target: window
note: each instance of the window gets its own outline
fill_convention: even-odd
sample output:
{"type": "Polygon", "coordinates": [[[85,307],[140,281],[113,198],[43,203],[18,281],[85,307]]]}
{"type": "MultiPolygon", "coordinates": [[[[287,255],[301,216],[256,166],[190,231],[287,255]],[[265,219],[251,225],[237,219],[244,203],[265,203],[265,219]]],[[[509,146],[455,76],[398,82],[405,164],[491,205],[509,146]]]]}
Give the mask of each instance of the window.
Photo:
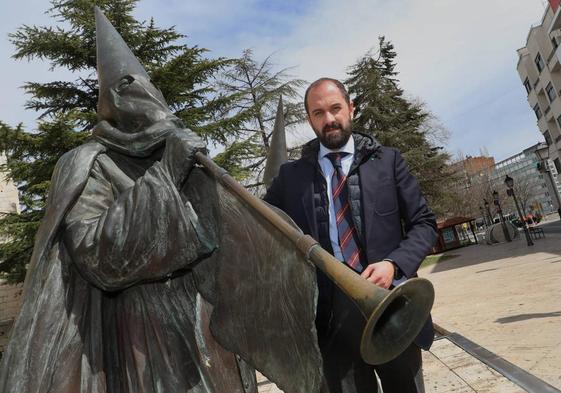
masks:
{"type": "Polygon", "coordinates": [[[526,78],[524,82],[524,86],[528,94],[529,94],[532,88],[528,78],[526,78]]]}
{"type": "Polygon", "coordinates": [[[545,68],[545,64],[542,58],[540,53],[539,52],[535,58],[535,63],[537,67],[538,71],[538,72],[542,73],[540,72],[545,68]]]}
{"type": "MultiPolygon", "coordinates": [[[[533,109],[538,120],[542,117],[542,114],[541,109],[540,109],[538,104],[536,104],[533,108],[533,109]]],[[[559,122],[559,117],[558,120],[559,122]]]]}
{"type": "Polygon", "coordinates": [[[552,102],[556,97],[556,93],[554,88],[551,82],[549,82],[546,87],[546,92],[550,102],[552,102]]]}
{"type": "Polygon", "coordinates": [[[551,40],[551,42],[553,46],[554,50],[558,48],[559,44],[558,45],[557,39],[556,37],[552,37],[551,40]]]}
{"type": "Polygon", "coordinates": [[[551,134],[550,135],[549,130],[545,130],[544,134],[543,132],[543,136],[545,139],[545,144],[546,142],[548,146],[550,146],[552,145],[551,134]]]}
{"type": "Polygon", "coordinates": [[[554,164],[558,174],[559,173],[561,172],[561,163],[559,159],[560,158],[556,158],[555,160],[554,158],[554,164]]]}

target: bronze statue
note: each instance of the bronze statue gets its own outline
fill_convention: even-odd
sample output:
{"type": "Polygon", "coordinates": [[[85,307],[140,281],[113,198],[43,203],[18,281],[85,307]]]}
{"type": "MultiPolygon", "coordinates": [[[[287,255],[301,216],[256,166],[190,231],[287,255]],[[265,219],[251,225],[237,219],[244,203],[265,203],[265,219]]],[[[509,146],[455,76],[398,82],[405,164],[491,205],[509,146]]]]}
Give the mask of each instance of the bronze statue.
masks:
{"type": "Polygon", "coordinates": [[[91,140],[61,157],[53,174],[46,214],[38,232],[24,288],[24,302],[0,367],[0,392],[120,393],[129,392],[249,393],[257,391],[252,364],[287,392],[318,393],[321,380],[321,363],[314,328],[316,286],[314,268],[290,243],[264,219],[250,210],[195,162],[195,154],[206,150],[203,141],[170,112],[164,98],[108,19],[96,8],[97,50],[99,82],[98,122],[91,140]]]}

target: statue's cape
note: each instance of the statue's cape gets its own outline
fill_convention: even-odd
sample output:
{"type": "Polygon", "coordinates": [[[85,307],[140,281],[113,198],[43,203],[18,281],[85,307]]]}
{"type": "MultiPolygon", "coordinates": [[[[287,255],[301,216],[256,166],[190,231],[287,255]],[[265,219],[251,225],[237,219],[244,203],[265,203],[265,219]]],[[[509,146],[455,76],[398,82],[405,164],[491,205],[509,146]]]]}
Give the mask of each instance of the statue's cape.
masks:
{"type": "MultiPolygon", "coordinates": [[[[321,362],[314,325],[316,288],[314,268],[281,233],[220,185],[201,168],[194,168],[183,191],[199,216],[212,227],[218,227],[218,251],[195,266],[193,270],[199,293],[215,307],[211,317],[211,330],[218,342],[226,349],[237,354],[260,371],[287,393],[318,393],[321,377],[321,362]]],[[[100,322],[87,317],[88,308],[77,309],[69,308],[72,296],[88,296],[90,304],[98,301],[103,292],[79,278],[79,282],[68,280],[68,272],[59,254],[63,251],[59,244],[62,222],[84,188],[96,157],[107,149],[103,144],[91,141],[63,155],[54,169],[45,216],[36,235],[35,245],[24,287],[24,303],[14,326],[11,340],[0,364],[0,392],[43,392],[50,385],[57,386],[54,364],[60,363],[78,350],[82,352],[84,374],[79,386],[65,386],[58,390],[64,392],[84,391],[93,392],[106,392],[102,349],[82,346],[77,330],[86,331],[89,336],[101,334],[100,322]],[[34,375],[28,372],[31,363],[34,375]]]]}
{"type": "MultiPolygon", "coordinates": [[[[68,297],[77,296],[72,285],[69,285],[67,270],[61,261],[60,248],[55,246],[61,223],[87,182],[88,176],[97,155],[106,150],[104,146],[96,142],[90,142],[68,152],[59,159],[53,173],[44,217],[36,234],[34,248],[25,280],[23,292],[23,303],[12,329],[11,338],[0,364],[0,392],[46,392],[53,381],[53,363],[68,355],[67,351],[75,348],[75,340],[67,339],[70,335],[64,333],[77,330],[76,323],[82,320],[82,315],[76,315],[79,310],[67,310],[68,297]],[[34,369],[34,374],[29,373],[29,369],[34,369]]],[[[91,377],[84,387],[93,392],[105,392],[105,381],[103,376],[92,370],[91,377]]],[[[91,365],[101,361],[99,348],[96,356],[87,356],[91,361],[91,365]]],[[[95,326],[102,321],[91,321],[90,331],[94,334],[95,326]]],[[[100,296],[93,293],[90,299],[93,303],[100,296]]],[[[89,355],[97,350],[89,348],[89,355]]],[[[92,285],[92,291],[97,291],[92,285]]]]}
{"type": "MultiPolygon", "coordinates": [[[[213,208],[218,208],[216,219],[220,227],[218,250],[207,260],[194,268],[196,283],[201,294],[214,305],[210,328],[217,341],[226,349],[239,355],[275,383],[286,393],[319,393],[321,382],[321,361],[314,321],[317,292],[315,268],[279,230],[212,178],[210,174],[202,170],[193,172],[190,176],[186,192],[194,207],[209,214],[213,208]]],[[[278,214],[297,228],[290,218],[280,210],[274,208],[278,214]]]]}

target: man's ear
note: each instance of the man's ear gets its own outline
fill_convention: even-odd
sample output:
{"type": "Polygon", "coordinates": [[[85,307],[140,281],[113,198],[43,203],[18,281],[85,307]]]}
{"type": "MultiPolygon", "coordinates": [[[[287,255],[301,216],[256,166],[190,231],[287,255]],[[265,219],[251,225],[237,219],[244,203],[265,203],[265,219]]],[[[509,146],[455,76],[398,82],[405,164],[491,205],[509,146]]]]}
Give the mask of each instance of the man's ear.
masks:
{"type": "Polygon", "coordinates": [[[350,115],[352,121],[354,119],[355,109],[352,99],[349,103],[350,115]]]}

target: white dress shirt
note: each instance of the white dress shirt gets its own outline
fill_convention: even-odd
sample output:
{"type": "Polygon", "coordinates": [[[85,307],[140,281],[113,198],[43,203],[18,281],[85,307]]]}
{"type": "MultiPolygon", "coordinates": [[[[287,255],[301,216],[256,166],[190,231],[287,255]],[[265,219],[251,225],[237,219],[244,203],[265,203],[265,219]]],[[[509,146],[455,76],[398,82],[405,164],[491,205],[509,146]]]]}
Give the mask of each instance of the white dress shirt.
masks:
{"type": "Polygon", "coordinates": [[[339,149],[332,150],[327,148],[322,144],[320,142],[320,148],[318,154],[318,161],[327,184],[329,208],[329,235],[334,257],[341,261],[344,260],[339,243],[339,238],[337,226],[335,219],[336,215],[332,198],[331,183],[332,177],[334,172],[334,168],[332,163],[326,155],[329,153],[338,152],[343,152],[350,153],[341,158],[341,164],[343,173],[347,176],[354,158],[355,146],[353,136],[351,136],[345,145],[339,149]]]}

